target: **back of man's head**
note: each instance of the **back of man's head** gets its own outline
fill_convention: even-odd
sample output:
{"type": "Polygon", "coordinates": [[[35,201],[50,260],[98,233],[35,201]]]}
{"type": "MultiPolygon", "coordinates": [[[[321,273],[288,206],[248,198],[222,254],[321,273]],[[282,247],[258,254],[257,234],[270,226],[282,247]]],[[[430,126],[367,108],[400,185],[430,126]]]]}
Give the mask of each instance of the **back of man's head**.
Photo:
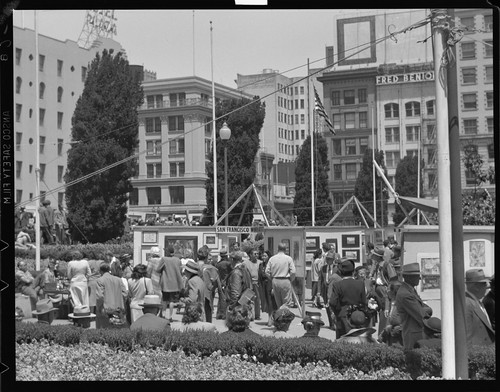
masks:
{"type": "Polygon", "coordinates": [[[278,245],[278,251],[285,252],[287,248],[287,246],[284,242],[280,242],[278,245]]]}

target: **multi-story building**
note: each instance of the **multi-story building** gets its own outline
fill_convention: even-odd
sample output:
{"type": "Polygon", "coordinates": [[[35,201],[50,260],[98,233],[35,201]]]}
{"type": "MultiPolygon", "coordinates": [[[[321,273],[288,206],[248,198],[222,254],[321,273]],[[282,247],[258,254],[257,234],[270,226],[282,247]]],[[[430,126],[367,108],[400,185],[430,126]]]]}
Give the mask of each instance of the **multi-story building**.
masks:
{"type": "MultiPolygon", "coordinates": [[[[75,41],[67,40],[63,41],[42,35],[38,35],[38,69],[35,69],[35,41],[36,35],[34,30],[24,28],[14,27],[14,58],[15,151],[16,176],[15,181],[15,203],[25,202],[35,197],[36,178],[35,174],[37,153],[39,154],[40,170],[40,192],[42,199],[47,191],[64,186],[64,175],[67,165],[67,154],[71,140],[71,121],[76,104],[83,90],[87,71],[89,64],[95,57],[96,52],[101,52],[105,49],[125,52],[120,44],[110,39],[101,38],[89,49],[80,48],[75,41]],[[36,143],[37,129],[35,112],[38,100],[39,139],[36,143]],[[35,84],[38,77],[38,90],[35,84]],[[38,144],[39,151],[34,150],[38,144]]],[[[64,187],[60,192],[47,195],[53,206],[64,205],[64,187]]],[[[26,206],[28,210],[34,210],[40,204],[36,201],[26,206]]]]}
{"type": "MultiPolygon", "coordinates": [[[[206,194],[205,183],[207,179],[206,167],[210,154],[213,138],[212,129],[212,83],[197,76],[144,81],[142,85],[146,101],[139,109],[139,141],[138,152],[146,152],[139,154],[137,176],[132,179],[133,190],[129,197],[129,217],[146,219],[159,216],[163,218],[179,215],[188,216],[189,221],[200,217],[206,205],[206,194]]],[[[214,84],[216,100],[252,98],[252,96],[219,84],[214,84]]]]}

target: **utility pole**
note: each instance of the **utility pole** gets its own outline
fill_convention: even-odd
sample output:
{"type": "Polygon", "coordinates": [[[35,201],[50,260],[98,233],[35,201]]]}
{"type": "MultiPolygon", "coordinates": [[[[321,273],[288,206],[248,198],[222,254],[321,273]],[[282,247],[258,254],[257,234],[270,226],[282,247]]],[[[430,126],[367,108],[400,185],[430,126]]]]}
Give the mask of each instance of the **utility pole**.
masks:
{"type": "Polygon", "coordinates": [[[439,205],[438,215],[439,219],[439,249],[441,273],[441,306],[442,328],[442,374],[444,379],[455,379],[455,353],[453,291],[453,270],[451,244],[452,238],[450,175],[448,124],[447,79],[446,68],[442,66],[442,58],[445,52],[446,36],[446,30],[449,26],[446,19],[446,9],[432,9],[432,32],[434,69],[435,75],[436,99],[437,145],[438,173],[439,181],[438,185],[439,205]]]}

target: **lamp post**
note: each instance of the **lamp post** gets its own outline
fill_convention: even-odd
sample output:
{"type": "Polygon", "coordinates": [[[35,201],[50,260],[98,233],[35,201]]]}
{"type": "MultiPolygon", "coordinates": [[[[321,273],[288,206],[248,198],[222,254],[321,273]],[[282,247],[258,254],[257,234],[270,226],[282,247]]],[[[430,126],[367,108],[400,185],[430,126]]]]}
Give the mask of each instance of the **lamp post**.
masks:
{"type": "MultiPolygon", "coordinates": [[[[224,140],[224,170],[225,192],[225,197],[224,199],[225,203],[224,207],[226,213],[228,210],[228,193],[227,170],[227,141],[230,139],[231,135],[231,129],[228,127],[226,122],[224,122],[222,127],[219,132],[221,139],[224,140]]],[[[226,215],[225,220],[225,225],[228,226],[228,215],[226,215]]]]}

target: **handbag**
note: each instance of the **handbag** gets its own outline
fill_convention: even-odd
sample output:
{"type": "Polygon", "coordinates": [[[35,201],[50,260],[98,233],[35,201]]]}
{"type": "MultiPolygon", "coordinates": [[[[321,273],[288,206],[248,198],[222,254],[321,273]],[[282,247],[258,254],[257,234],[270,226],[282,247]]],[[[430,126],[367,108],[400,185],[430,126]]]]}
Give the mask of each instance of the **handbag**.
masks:
{"type": "Polygon", "coordinates": [[[248,305],[252,303],[256,295],[254,291],[252,289],[248,288],[244,290],[238,301],[239,304],[242,305],[248,305]]]}

